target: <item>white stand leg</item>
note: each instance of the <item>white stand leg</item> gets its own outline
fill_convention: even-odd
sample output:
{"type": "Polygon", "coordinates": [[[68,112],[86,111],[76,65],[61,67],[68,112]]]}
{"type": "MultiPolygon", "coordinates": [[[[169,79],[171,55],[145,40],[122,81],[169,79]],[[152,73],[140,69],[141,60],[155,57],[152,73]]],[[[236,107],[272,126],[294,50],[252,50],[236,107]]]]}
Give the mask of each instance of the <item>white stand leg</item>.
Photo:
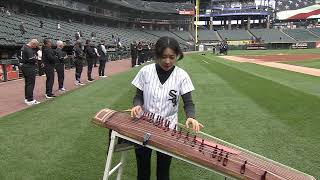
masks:
{"type": "Polygon", "coordinates": [[[121,177],[123,172],[123,168],[126,156],[127,152],[128,151],[123,151],[121,157],[121,161],[120,162],[121,166],[120,166],[118,171],[117,180],[121,180],[121,177]]]}
{"type": "Polygon", "coordinates": [[[108,152],[107,157],[105,168],[103,179],[104,180],[108,180],[109,176],[110,169],[112,161],[112,158],[114,150],[115,143],[116,137],[116,133],[117,132],[113,131],[112,130],[111,139],[108,152]]]}

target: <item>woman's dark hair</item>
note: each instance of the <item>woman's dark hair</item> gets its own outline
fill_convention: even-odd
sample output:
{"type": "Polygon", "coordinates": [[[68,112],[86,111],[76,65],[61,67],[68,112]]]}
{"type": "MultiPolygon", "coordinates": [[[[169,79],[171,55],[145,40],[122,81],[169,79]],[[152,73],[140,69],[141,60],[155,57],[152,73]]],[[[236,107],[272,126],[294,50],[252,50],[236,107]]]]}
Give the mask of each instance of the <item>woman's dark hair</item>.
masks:
{"type": "Polygon", "coordinates": [[[171,37],[163,36],[165,37],[160,37],[160,39],[156,42],[155,47],[155,55],[157,59],[161,59],[162,56],[165,49],[168,48],[172,49],[175,53],[179,60],[183,59],[184,56],[182,51],[177,40],[171,37]]]}

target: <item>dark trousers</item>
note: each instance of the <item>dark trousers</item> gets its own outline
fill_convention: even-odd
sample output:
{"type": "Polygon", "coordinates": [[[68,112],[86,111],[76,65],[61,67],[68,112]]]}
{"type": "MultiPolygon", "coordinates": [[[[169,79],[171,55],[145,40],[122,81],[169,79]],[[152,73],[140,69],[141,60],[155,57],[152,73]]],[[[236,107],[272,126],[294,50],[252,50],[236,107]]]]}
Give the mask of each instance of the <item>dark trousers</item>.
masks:
{"type": "Polygon", "coordinates": [[[65,66],[64,68],[64,63],[59,63],[55,65],[56,73],[57,71],[58,81],[58,88],[60,89],[64,87],[64,70],[65,66]]]}
{"type": "Polygon", "coordinates": [[[47,77],[46,82],[46,93],[48,96],[53,95],[52,92],[54,81],[54,68],[55,66],[51,64],[45,64],[45,67],[46,79],[47,77]]]}
{"type": "Polygon", "coordinates": [[[93,61],[94,67],[97,67],[97,62],[98,58],[94,58],[93,61]]]}
{"type": "Polygon", "coordinates": [[[99,76],[104,76],[105,74],[105,70],[106,60],[102,59],[100,59],[99,62],[99,68],[98,73],[99,71],[99,76]]]}
{"type": "Polygon", "coordinates": [[[138,65],[141,65],[143,62],[143,55],[144,54],[140,53],[138,55],[138,65]]]}
{"type": "Polygon", "coordinates": [[[131,64],[133,68],[135,66],[137,62],[136,63],[137,57],[138,56],[131,56],[131,64]]]}
{"type": "Polygon", "coordinates": [[[78,82],[80,82],[82,72],[83,68],[83,64],[81,59],[75,59],[74,63],[75,65],[75,70],[76,68],[75,73],[75,77],[78,82]]]}
{"type": "Polygon", "coordinates": [[[25,99],[27,99],[29,101],[33,101],[33,93],[35,85],[36,73],[36,66],[34,65],[24,64],[22,67],[22,72],[25,79],[25,99]]]}
{"type": "MultiPolygon", "coordinates": [[[[151,156],[152,150],[148,148],[140,146],[136,149],[135,150],[137,165],[138,174],[137,176],[137,180],[150,180],[151,168],[151,156]]],[[[157,173],[156,171],[157,176],[157,180],[170,180],[169,174],[172,157],[159,152],[157,152],[157,173]]]]}
{"type": "Polygon", "coordinates": [[[42,61],[38,60],[38,64],[37,62],[38,68],[38,75],[41,76],[44,74],[45,74],[44,69],[42,66],[42,61]]]}
{"type": "Polygon", "coordinates": [[[87,68],[87,74],[88,80],[92,79],[91,75],[92,73],[93,63],[94,59],[87,59],[87,66],[88,70],[87,68]]]}

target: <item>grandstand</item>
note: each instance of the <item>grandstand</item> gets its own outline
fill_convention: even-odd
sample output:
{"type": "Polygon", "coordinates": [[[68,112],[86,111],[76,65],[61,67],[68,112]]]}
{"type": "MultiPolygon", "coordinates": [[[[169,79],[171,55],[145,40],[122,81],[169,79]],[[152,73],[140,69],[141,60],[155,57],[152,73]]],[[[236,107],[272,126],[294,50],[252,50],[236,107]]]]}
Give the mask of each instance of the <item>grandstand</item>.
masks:
{"type": "Polygon", "coordinates": [[[244,30],[220,30],[222,31],[218,31],[218,32],[222,39],[226,39],[236,41],[244,40],[248,40],[252,39],[252,36],[248,31],[244,30]]]}
{"type": "MultiPolygon", "coordinates": [[[[31,38],[37,37],[40,40],[44,38],[51,38],[56,41],[57,40],[65,40],[74,41],[74,35],[76,32],[81,30],[83,34],[83,39],[91,39],[91,33],[94,32],[98,35],[92,42],[97,44],[101,39],[107,39],[107,42],[112,43],[111,36],[116,35],[121,37],[121,41],[124,46],[128,46],[134,41],[150,41],[154,42],[158,37],[163,36],[170,36],[174,37],[179,40],[180,44],[186,45],[186,41],[188,41],[188,39],[185,40],[179,37],[178,38],[179,31],[175,31],[175,33],[171,33],[167,30],[161,31],[154,31],[124,28],[109,27],[105,26],[88,25],[81,23],[60,21],[46,18],[42,18],[28,15],[17,14],[13,14],[9,16],[2,14],[0,16],[0,22],[5,25],[0,27],[0,31],[1,35],[0,39],[3,41],[2,45],[20,45],[24,43],[31,38]],[[24,25],[27,32],[22,35],[19,29],[20,22],[24,22],[24,25]],[[45,23],[42,29],[39,27],[41,19],[45,23]],[[57,27],[58,22],[62,28],[58,30],[57,27]]],[[[185,35],[182,31],[180,36],[186,36],[185,35]]]]}
{"type": "MultiPolygon", "coordinates": [[[[101,4],[78,1],[62,1],[54,0],[50,1],[46,0],[31,1],[25,0],[22,4],[29,12],[27,13],[17,10],[9,16],[4,13],[0,14],[0,21],[3,25],[0,28],[0,41],[2,46],[20,46],[25,43],[28,39],[36,37],[41,41],[44,38],[51,37],[54,41],[59,40],[74,42],[76,32],[81,31],[83,36],[82,40],[91,39],[91,33],[95,32],[96,36],[91,40],[96,44],[102,40],[106,40],[108,44],[113,44],[111,35],[120,36],[123,47],[128,47],[132,42],[137,41],[153,42],[158,38],[162,36],[170,36],[176,38],[184,49],[193,49],[193,44],[196,35],[191,25],[190,16],[183,15],[179,15],[179,11],[193,11],[193,4],[186,1],[170,3],[165,2],[134,0],[108,0],[101,4]],[[52,13],[51,8],[69,18],[50,17],[43,12],[39,13],[31,10],[39,4],[43,5],[50,9],[48,13],[52,13]],[[26,33],[22,35],[19,29],[20,22],[24,22],[26,33]],[[72,15],[71,10],[77,10],[78,16],[72,20],[72,15]],[[44,22],[44,27],[40,29],[39,24],[40,19],[44,22]],[[96,23],[90,23],[91,19],[96,17],[96,23]],[[61,24],[61,29],[57,30],[57,23],[61,24]],[[89,11],[92,16],[88,15],[89,11]]],[[[319,41],[320,30],[317,28],[305,29],[301,28],[293,29],[283,29],[269,28],[266,21],[269,10],[265,11],[264,7],[272,7],[268,4],[257,4],[252,0],[242,1],[233,0],[231,1],[218,0],[220,1],[201,1],[200,21],[205,21],[206,25],[198,32],[199,42],[214,43],[226,39],[229,41],[249,41],[255,39],[261,39],[263,43],[274,44],[280,43],[292,44],[300,41],[309,42],[315,42],[319,41]],[[206,13],[211,6],[210,14],[206,13]]],[[[15,1],[12,1],[12,5],[15,9],[20,9],[16,5],[15,1]]]]}
{"type": "Polygon", "coordinates": [[[312,33],[306,29],[302,29],[298,28],[300,29],[286,29],[282,31],[285,33],[289,36],[297,40],[297,41],[301,41],[314,42],[319,41],[320,37],[312,33]]]}
{"type": "Polygon", "coordinates": [[[296,42],[296,40],[288,36],[282,32],[276,29],[251,29],[250,32],[257,38],[262,38],[260,39],[266,43],[292,43],[296,42]]]}

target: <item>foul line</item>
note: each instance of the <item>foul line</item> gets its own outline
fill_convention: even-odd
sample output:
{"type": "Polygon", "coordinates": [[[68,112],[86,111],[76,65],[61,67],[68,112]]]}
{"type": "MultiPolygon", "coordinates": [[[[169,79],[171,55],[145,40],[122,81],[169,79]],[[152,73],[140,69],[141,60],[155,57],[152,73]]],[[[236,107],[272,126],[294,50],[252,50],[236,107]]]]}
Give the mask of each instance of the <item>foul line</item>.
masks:
{"type": "Polygon", "coordinates": [[[208,64],[210,63],[204,60],[201,60],[204,62],[208,64]]]}

